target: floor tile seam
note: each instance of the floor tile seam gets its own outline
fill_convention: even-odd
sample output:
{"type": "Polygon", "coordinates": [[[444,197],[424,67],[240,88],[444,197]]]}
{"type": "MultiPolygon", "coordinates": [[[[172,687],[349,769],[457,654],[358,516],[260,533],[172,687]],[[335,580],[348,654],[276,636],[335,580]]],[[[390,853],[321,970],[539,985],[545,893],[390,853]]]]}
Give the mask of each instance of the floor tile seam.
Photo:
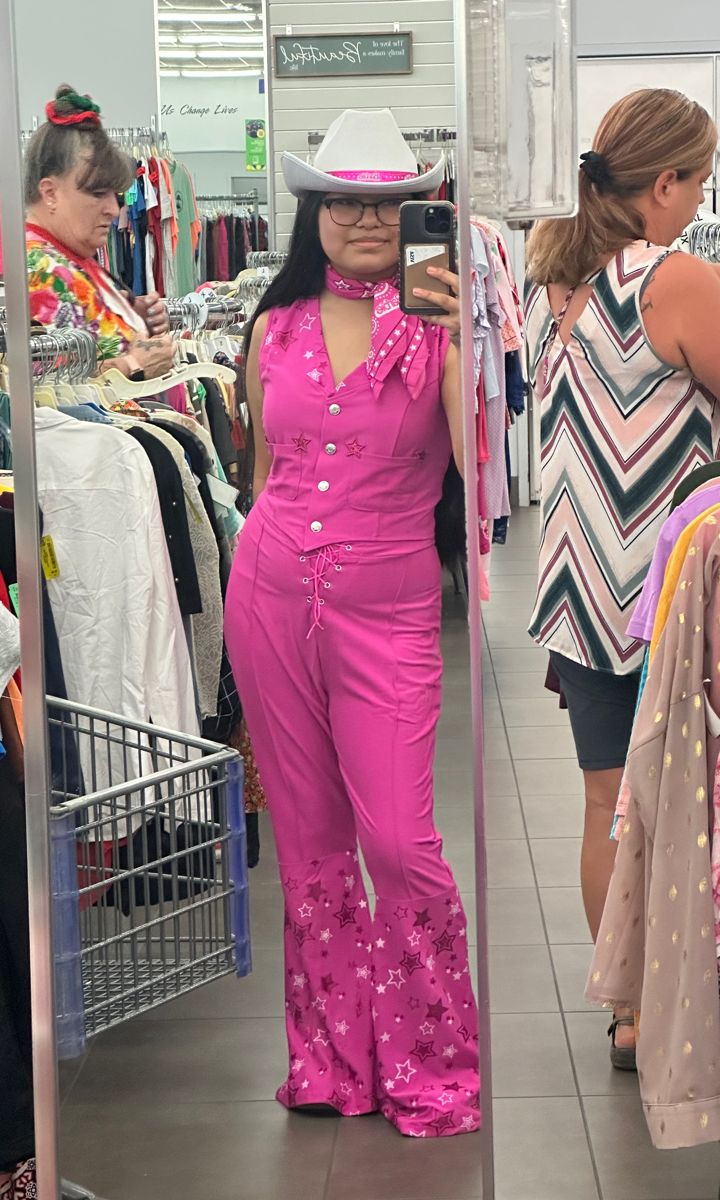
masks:
{"type": "Polygon", "coordinates": [[[324,1186],[322,1192],[322,1196],[317,1200],[331,1200],[330,1192],[336,1153],[339,1137],[340,1121],[336,1121],[331,1144],[329,1148],[328,1159],[324,1186]]]}
{"type": "MultiPolygon", "coordinates": [[[[543,932],[545,937],[554,987],[574,1085],[584,1131],[597,1194],[597,1200],[603,1200],[603,1195],[599,1167],[591,1135],[588,1116],[580,1086],[579,1076],[575,1061],[561,994],[560,985],[551,948],[547,923],[541,900],[538,876],[531,848],[528,826],[516,765],[511,748],[510,759],[530,861],[543,932]]],[[[503,700],[499,692],[493,649],[483,623],[483,632],[490,662],[493,683],[498,696],[502,717],[502,726],[509,746],[510,740],[504,714],[503,700]]]]}

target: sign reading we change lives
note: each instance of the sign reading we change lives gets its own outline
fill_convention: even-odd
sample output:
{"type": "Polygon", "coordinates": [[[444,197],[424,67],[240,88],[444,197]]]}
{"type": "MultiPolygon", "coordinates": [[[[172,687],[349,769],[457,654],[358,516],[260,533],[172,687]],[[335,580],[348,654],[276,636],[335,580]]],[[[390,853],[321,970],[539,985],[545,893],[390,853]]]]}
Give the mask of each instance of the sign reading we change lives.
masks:
{"type": "Polygon", "coordinates": [[[412,32],[401,33],[361,34],[355,35],[275,36],[275,77],[289,78],[296,77],[301,78],[325,76],[407,74],[413,71],[412,32]]]}

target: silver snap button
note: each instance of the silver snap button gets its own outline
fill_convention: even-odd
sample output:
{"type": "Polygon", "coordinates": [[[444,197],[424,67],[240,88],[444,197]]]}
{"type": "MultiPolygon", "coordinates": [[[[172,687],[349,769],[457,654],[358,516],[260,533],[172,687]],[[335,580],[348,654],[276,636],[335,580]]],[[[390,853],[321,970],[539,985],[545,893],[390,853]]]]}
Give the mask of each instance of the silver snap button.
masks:
{"type": "Polygon", "coordinates": [[[341,405],[334,403],[329,406],[329,411],[330,415],[339,415],[341,412],[341,405]]]}
{"type": "Polygon", "coordinates": [[[323,527],[321,522],[317,521],[313,521],[310,526],[312,532],[317,533],[321,532],[323,527]]]}
{"type": "Polygon", "coordinates": [[[319,492],[327,492],[330,487],[329,481],[321,481],[317,484],[319,492]]]}
{"type": "Polygon", "coordinates": [[[325,452],[329,455],[334,455],[337,451],[337,446],[332,443],[328,443],[325,448],[325,452]]]}

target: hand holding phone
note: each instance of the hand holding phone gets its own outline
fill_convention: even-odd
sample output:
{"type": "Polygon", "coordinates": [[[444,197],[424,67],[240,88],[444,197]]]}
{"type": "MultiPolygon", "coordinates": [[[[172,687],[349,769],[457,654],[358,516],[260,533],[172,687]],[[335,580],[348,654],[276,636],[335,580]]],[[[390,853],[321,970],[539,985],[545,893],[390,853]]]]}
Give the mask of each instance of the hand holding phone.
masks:
{"type": "Polygon", "coordinates": [[[417,290],[451,298],[453,289],[447,276],[455,272],[455,217],[453,205],[443,201],[408,201],[400,207],[400,307],[405,313],[426,317],[447,315],[449,309],[441,302],[413,294],[417,290]],[[429,273],[433,268],[442,273],[429,273]]]}

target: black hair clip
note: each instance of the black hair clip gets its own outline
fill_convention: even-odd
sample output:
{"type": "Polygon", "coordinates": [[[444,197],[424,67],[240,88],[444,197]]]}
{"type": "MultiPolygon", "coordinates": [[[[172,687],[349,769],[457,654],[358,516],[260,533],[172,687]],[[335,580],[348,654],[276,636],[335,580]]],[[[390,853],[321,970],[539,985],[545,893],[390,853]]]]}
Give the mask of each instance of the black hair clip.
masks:
{"type": "Polygon", "coordinates": [[[581,168],[590,180],[598,189],[601,193],[610,190],[614,181],[607,159],[600,153],[591,150],[581,154],[581,168]]]}

